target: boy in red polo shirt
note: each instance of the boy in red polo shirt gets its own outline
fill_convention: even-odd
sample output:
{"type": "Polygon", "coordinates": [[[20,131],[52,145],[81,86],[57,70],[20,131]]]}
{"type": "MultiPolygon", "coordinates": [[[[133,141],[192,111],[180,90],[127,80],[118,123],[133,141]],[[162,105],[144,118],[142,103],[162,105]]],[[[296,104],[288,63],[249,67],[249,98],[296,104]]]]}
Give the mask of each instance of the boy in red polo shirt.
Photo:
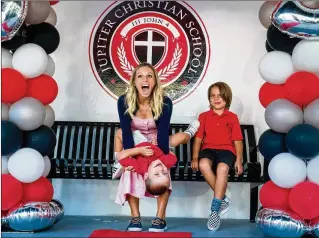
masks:
{"type": "Polygon", "coordinates": [[[220,215],[224,214],[230,210],[230,199],[225,196],[227,185],[229,169],[235,165],[237,176],[243,173],[242,159],[243,149],[243,138],[239,121],[237,115],[229,111],[229,109],[232,99],[232,92],[230,87],[226,83],[218,82],[211,85],[208,90],[208,98],[210,105],[210,110],[199,115],[200,126],[195,136],[193,146],[192,169],[201,171],[206,181],[214,192],[214,197],[211,204],[211,212],[207,224],[208,229],[215,231],[220,227],[220,215]]]}

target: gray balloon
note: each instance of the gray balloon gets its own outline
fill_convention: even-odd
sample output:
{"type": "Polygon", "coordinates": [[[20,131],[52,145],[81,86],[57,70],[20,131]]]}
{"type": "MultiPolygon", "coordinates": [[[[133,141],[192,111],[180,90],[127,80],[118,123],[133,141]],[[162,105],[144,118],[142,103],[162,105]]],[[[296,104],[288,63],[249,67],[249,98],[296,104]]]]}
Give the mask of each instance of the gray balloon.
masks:
{"type": "Polygon", "coordinates": [[[280,133],[286,133],[293,127],[299,124],[303,124],[303,113],[300,107],[285,99],[277,99],[268,105],[265,111],[265,120],[268,126],[273,130],[280,133]]]}
{"type": "Polygon", "coordinates": [[[44,106],[43,105],[40,101],[34,98],[29,97],[25,97],[11,105],[10,109],[9,110],[9,121],[13,122],[16,126],[18,126],[21,130],[28,131],[36,129],[42,125],[44,121],[46,115],[44,106]]]}
{"type": "Polygon", "coordinates": [[[46,105],[48,106],[45,106],[45,110],[46,114],[45,119],[43,123],[43,125],[45,125],[49,127],[53,127],[52,126],[54,123],[55,119],[55,115],[54,111],[50,105],[46,105]]]}
{"type": "Polygon", "coordinates": [[[1,119],[4,120],[8,120],[9,118],[9,108],[8,104],[2,103],[1,104],[1,119]]]}
{"type": "Polygon", "coordinates": [[[267,1],[263,3],[259,11],[259,19],[262,25],[263,25],[267,30],[272,23],[271,20],[271,15],[273,12],[275,8],[277,1],[267,1]]]}
{"type": "Polygon", "coordinates": [[[304,117],[305,123],[309,124],[319,129],[319,99],[316,99],[307,106],[304,111],[304,117]]]}

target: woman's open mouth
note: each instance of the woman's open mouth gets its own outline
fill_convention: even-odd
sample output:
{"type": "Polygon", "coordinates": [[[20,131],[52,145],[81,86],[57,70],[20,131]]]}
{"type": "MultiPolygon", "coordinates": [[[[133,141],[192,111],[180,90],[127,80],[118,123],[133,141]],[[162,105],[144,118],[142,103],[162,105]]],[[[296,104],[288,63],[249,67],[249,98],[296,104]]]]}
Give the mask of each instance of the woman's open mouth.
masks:
{"type": "Polygon", "coordinates": [[[142,86],[142,90],[143,94],[148,94],[149,92],[149,88],[150,88],[148,84],[143,84],[142,86]]]}

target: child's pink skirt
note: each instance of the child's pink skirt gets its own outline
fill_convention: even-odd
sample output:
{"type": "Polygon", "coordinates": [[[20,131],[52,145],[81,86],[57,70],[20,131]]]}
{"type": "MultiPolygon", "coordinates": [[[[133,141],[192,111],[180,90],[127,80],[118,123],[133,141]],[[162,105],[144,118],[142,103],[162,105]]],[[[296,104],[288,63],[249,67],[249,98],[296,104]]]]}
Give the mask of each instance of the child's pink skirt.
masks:
{"type": "MultiPolygon", "coordinates": [[[[158,197],[148,193],[146,189],[145,181],[142,175],[138,174],[135,172],[128,171],[124,171],[122,175],[121,176],[120,181],[118,187],[115,203],[122,205],[124,205],[125,201],[127,200],[126,197],[127,195],[131,195],[138,198],[150,197],[151,198],[158,197]]],[[[170,179],[170,185],[169,190],[172,191],[172,186],[171,177],[170,179]]]]}

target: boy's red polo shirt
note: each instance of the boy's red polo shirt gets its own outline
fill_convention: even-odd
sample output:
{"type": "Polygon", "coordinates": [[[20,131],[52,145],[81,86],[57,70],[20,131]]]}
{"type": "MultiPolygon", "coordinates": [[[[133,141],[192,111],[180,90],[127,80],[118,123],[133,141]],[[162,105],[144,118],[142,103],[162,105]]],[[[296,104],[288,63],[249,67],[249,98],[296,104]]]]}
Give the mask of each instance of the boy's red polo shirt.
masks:
{"type": "Polygon", "coordinates": [[[198,138],[203,139],[203,142],[201,148],[202,150],[207,148],[212,149],[229,150],[236,155],[236,149],[235,151],[234,141],[243,140],[243,136],[241,130],[240,124],[237,115],[233,113],[226,109],[221,115],[216,114],[211,108],[209,111],[200,114],[199,117],[200,126],[195,136],[198,138]]]}

